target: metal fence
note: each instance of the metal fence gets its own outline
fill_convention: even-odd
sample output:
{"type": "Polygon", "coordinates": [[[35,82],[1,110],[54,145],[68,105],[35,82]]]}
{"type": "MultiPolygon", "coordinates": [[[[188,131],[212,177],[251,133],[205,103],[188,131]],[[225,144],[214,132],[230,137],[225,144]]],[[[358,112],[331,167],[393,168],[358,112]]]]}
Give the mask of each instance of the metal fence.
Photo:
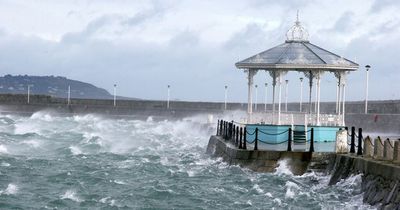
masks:
{"type": "MultiPolygon", "coordinates": [[[[253,150],[259,150],[259,144],[272,145],[282,145],[287,144],[286,151],[292,151],[292,147],[293,143],[299,143],[301,142],[296,142],[293,138],[293,132],[292,128],[288,128],[288,130],[282,132],[276,133],[270,133],[256,127],[254,131],[248,132],[245,124],[237,123],[233,121],[230,122],[222,120],[218,120],[217,129],[217,136],[221,136],[224,140],[230,142],[234,145],[239,149],[247,150],[249,144],[253,146],[253,150]],[[259,138],[259,134],[264,134],[264,136],[277,136],[286,134],[287,132],[288,136],[287,140],[272,143],[267,141],[266,139],[259,138]],[[254,136],[254,139],[247,139],[248,136],[254,136]]],[[[314,128],[312,128],[306,132],[310,132],[310,140],[302,141],[301,143],[310,143],[309,144],[308,152],[314,152],[314,128]]]]}

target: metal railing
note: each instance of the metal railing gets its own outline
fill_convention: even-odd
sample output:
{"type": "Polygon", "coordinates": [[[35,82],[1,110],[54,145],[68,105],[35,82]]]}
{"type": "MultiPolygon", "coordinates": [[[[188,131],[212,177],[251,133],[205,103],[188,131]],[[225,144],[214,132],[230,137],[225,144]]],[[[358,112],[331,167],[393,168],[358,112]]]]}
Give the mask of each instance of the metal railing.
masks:
{"type": "Polygon", "coordinates": [[[350,136],[350,144],[348,141],[348,146],[350,146],[350,153],[356,153],[356,147],[357,149],[357,155],[363,155],[363,139],[362,128],[359,128],[358,131],[358,135],[357,135],[355,130],[356,130],[354,126],[352,127],[351,128],[351,133],[348,132],[348,127],[345,127],[345,129],[347,132],[348,139],[350,136]],[[357,145],[355,139],[357,138],[358,140],[357,145]]]}
{"type": "MultiPolygon", "coordinates": [[[[233,121],[230,122],[222,120],[218,120],[217,129],[217,136],[221,136],[224,140],[230,142],[234,145],[239,149],[247,150],[247,144],[253,144],[253,150],[259,150],[259,144],[272,145],[278,145],[287,144],[287,148],[286,151],[292,151],[292,143],[300,143],[293,140],[293,131],[290,127],[286,130],[282,132],[276,133],[269,133],[264,130],[262,130],[257,127],[252,131],[248,131],[245,124],[237,123],[233,121]],[[259,138],[259,134],[263,134],[269,136],[274,136],[285,135],[288,134],[287,140],[282,141],[278,142],[268,142],[267,139],[263,139],[259,138]],[[248,136],[254,136],[254,139],[247,139],[248,136]]],[[[312,128],[306,132],[310,132],[310,140],[306,141],[302,141],[302,143],[310,143],[309,152],[314,152],[314,128],[312,128]]]]}
{"type": "MultiPolygon", "coordinates": [[[[292,124],[301,125],[317,125],[317,114],[311,114],[295,112],[286,112],[280,114],[280,120],[278,120],[278,115],[277,113],[253,113],[251,118],[251,122],[247,122],[250,123],[273,124],[278,124],[279,121],[281,125],[294,125],[292,124]]],[[[320,125],[325,126],[342,126],[343,120],[342,115],[328,114],[320,114],[319,119],[320,125]]]]}

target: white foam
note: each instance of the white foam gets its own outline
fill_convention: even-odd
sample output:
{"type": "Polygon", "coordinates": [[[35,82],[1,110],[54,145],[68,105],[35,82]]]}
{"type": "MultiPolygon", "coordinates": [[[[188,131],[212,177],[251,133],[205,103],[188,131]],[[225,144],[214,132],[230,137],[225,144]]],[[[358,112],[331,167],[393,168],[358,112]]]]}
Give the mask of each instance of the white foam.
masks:
{"type": "Polygon", "coordinates": [[[103,197],[105,198],[101,198],[99,201],[99,202],[104,203],[106,203],[109,198],[110,200],[110,197],[103,197]]]}
{"type": "Polygon", "coordinates": [[[8,167],[12,164],[10,164],[6,162],[2,162],[1,165],[3,167],[8,167]]]}
{"type": "Polygon", "coordinates": [[[24,144],[26,144],[34,148],[38,148],[41,144],[41,142],[37,140],[26,140],[21,142],[24,144]]]}
{"type": "Polygon", "coordinates": [[[82,154],[82,152],[80,148],[76,146],[70,146],[69,148],[71,152],[73,155],[77,155],[82,154]]]}
{"type": "Polygon", "coordinates": [[[12,183],[10,183],[4,191],[2,190],[1,189],[0,194],[13,195],[17,194],[18,190],[18,186],[12,183]]]}
{"type": "Polygon", "coordinates": [[[251,206],[252,206],[252,202],[253,201],[249,200],[245,203],[247,204],[251,206]]]}
{"type": "Polygon", "coordinates": [[[36,112],[29,118],[31,119],[36,120],[49,121],[47,122],[53,121],[52,113],[47,111],[38,111],[40,112],[36,112]]]}
{"type": "Polygon", "coordinates": [[[194,177],[196,174],[196,172],[192,170],[187,170],[186,173],[187,173],[189,177],[194,177]]]}
{"type": "Polygon", "coordinates": [[[264,193],[264,192],[260,187],[258,184],[256,184],[253,186],[253,190],[254,189],[260,194],[264,193]]]}
{"type": "Polygon", "coordinates": [[[275,170],[274,174],[279,175],[288,175],[293,176],[293,174],[290,169],[289,167],[288,160],[286,159],[282,159],[284,160],[279,160],[278,163],[278,167],[275,168],[275,170]]]}
{"type": "Polygon", "coordinates": [[[300,188],[296,183],[289,181],[287,181],[285,185],[286,189],[285,198],[288,198],[293,199],[296,193],[300,188]]]}
{"type": "Polygon", "coordinates": [[[81,202],[82,200],[77,196],[75,191],[73,190],[67,190],[61,197],[61,199],[68,199],[72,200],[76,202],[81,202]]]}
{"type": "Polygon", "coordinates": [[[150,116],[146,119],[146,122],[153,122],[153,118],[154,117],[150,116]]]}
{"type": "Polygon", "coordinates": [[[282,205],[282,203],[281,199],[277,198],[274,198],[273,201],[274,202],[278,204],[278,205],[282,205]]]}
{"type": "Polygon", "coordinates": [[[0,153],[8,154],[8,150],[6,146],[2,144],[0,144],[0,153]]]}
{"type": "Polygon", "coordinates": [[[124,185],[126,184],[126,182],[119,180],[114,180],[113,182],[117,184],[124,185]]]}

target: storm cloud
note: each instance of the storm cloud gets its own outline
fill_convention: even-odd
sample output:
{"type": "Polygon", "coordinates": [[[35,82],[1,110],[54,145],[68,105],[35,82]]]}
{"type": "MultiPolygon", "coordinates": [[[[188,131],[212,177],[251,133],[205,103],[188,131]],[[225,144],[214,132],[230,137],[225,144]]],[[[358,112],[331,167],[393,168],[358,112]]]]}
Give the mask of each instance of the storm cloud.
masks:
{"type": "MultiPolygon", "coordinates": [[[[286,32],[292,25],[296,18],[297,9],[300,9],[300,20],[309,32],[311,42],[347,58],[354,60],[360,64],[360,70],[349,75],[347,98],[353,100],[362,100],[364,96],[365,71],[363,66],[367,64],[372,65],[370,81],[371,99],[398,99],[400,84],[396,81],[399,77],[400,65],[395,62],[400,48],[400,15],[394,7],[398,8],[396,1],[287,1],[183,1],[176,0],[165,1],[86,1],[46,1],[37,2],[17,1],[0,1],[0,68],[3,74],[54,75],[85,81],[112,91],[113,84],[118,84],[118,93],[124,96],[149,99],[165,99],[167,85],[171,85],[171,94],[173,99],[200,101],[223,101],[224,86],[229,85],[229,101],[246,101],[246,75],[234,67],[234,63],[284,42],[286,32]]],[[[335,78],[328,72],[322,79],[322,100],[327,101],[335,100],[335,78]]],[[[299,73],[291,73],[286,76],[290,81],[289,101],[298,101],[299,73]]],[[[261,86],[272,81],[263,71],[256,74],[256,83],[261,86]]],[[[260,98],[264,90],[259,90],[260,98]]]]}

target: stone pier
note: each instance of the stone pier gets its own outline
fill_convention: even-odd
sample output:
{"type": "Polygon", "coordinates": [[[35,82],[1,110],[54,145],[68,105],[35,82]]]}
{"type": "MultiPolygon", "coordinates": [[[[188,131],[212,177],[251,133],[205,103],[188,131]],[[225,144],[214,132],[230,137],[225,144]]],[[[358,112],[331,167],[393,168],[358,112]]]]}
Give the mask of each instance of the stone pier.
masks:
{"type": "Polygon", "coordinates": [[[277,166],[279,160],[286,160],[290,169],[293,174],[298,175],[304,174],[308,170],[312,169],[317,170],[324,170],[327,166],[330,159],[334,158],[334,153],[323,153],[297,152],[277,151],[255,150],[249,150],[239,149],[234,145],[227,141],[225,141],[219,136],[211,136],[207,149],[207,153],[217,157],[222,157],[224,161],[232,165],[238,165],[259,172],[274,172],[277,166]]]}

